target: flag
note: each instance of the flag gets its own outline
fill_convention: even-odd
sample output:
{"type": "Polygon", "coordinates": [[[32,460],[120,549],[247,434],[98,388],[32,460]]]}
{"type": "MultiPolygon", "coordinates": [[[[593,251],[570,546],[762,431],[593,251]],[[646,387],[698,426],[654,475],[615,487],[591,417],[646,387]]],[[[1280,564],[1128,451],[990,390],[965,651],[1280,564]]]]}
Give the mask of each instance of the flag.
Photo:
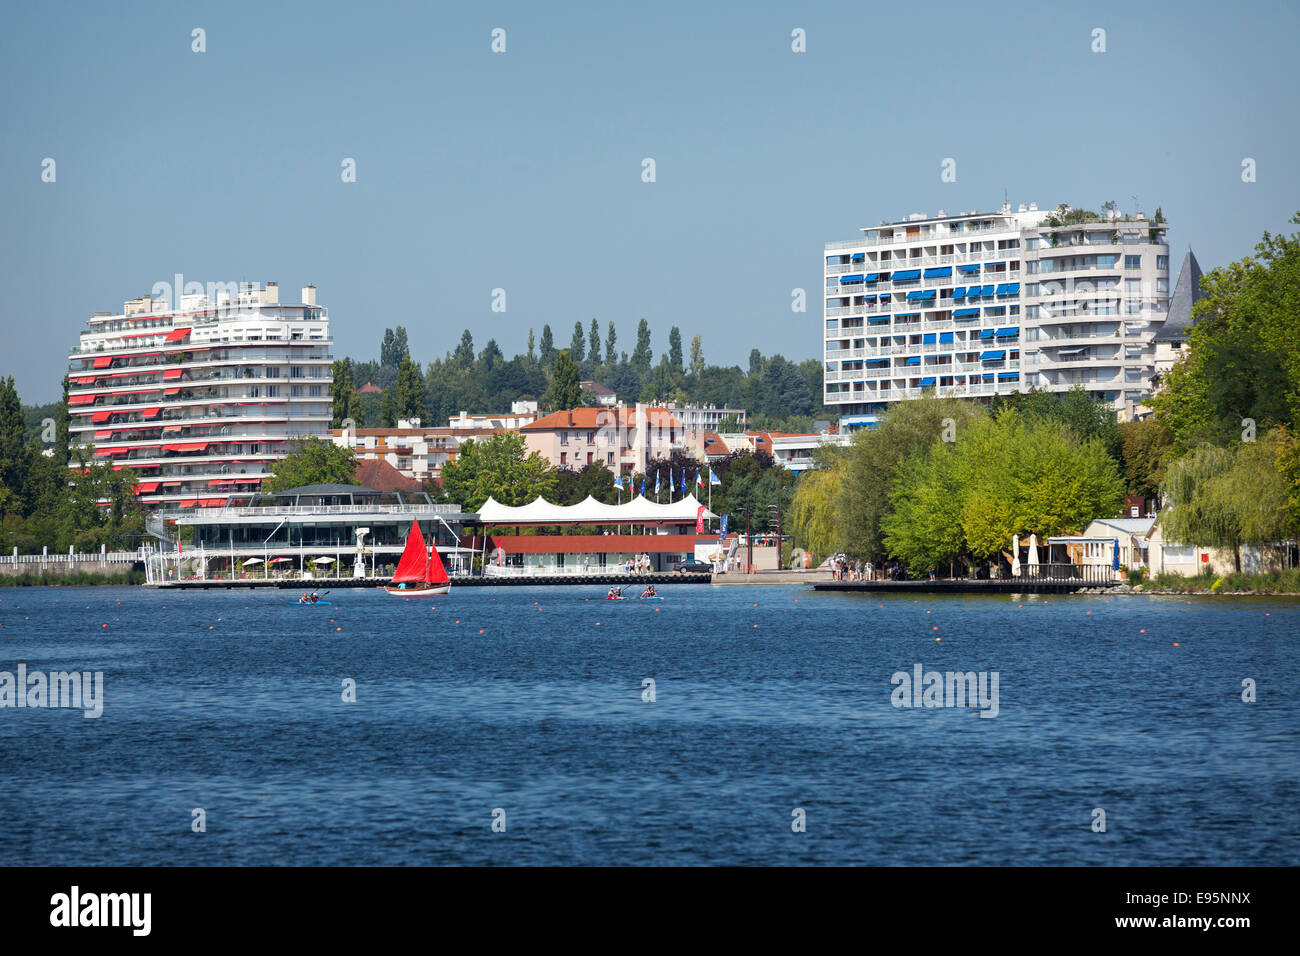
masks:
{"type": "Polygon", "coordinates": [[[722,483],[720,479],[714,474],[710,467],[709,472],[709,485],[721,485],[722,483]]]}
{"type": "Polygon", "coordinates": [[[699,505],[697,509],[696,528],[697,535],[705,533],[705,520],[704,516],[706,509],[704,505],[699,505]]]}
{"type": "Polygon", "coordinates": [[[697,470],[696,483],[697,487],[704,488],[704,481],[703,474],[697,470]]]}
{"type": "Polygon", "coordinates": [[[643,475],[641,484],[640,493],[643,497],[645,494],[647,489],[646,482],[646,477],[647,476],[643,475]]]}
{"type": "Polygon", "coordinates": [[[616,489],[622,490],[622,482],[621,473],[615,473],[613,484],[616,489]]]}
{"type": "Polygon", "coordinates": [[[657,497],[660,492],[660,473],[656,472],[656,480],[655,491],[657,497]]]}
{"type": "Polygon", "coordinates": [[[686,469],[683,469],[681,480],[681,491],[684,496],[688,492],[688,488],[686,473],[686,469]]]}
{"type": "Polygon", "coordinates": [[[720,538],[725,539],[727,535],[728,515],[725,513],[720,516],[720,538]]]}

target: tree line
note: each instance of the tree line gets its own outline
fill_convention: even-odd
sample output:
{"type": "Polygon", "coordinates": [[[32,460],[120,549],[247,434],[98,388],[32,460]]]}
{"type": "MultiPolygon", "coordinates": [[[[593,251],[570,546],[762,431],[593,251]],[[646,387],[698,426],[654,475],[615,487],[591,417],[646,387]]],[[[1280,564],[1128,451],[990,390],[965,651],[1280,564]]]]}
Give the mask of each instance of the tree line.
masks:
{"type": "Polygon", "coordinates": [[[612,320],[603,327],[594,317],[589,324],[576,321],[567,346],[559,345],[549,325],[543,326],[539,339],[530,328],[526,352],[507,358],[494,338],[477,351],[471,330],[465,329],[454,349],[422,366],[411,357],[405,327],[385,330],[378,360],[340,359],[334,362],[332,392],[335,428],[350,417],[360,427],[393,427],[399,419],[419,417],[425,426],[441,426],[459,412],[508,412],[514,401],[537,401],[543,412],[595,405],[595,397],[581,388],[581,381],[599,382],[627,404],[661,402],[746,409],[750,427],[782,431],[809,431],[816,419],[834,418],[837,413],[822,404],[822,363],[813,357],[798,363],[752,349],[746,367],[708,365],[699,333],[685,346],[679,327],[669,329],[668,348],[655,361],[648,321],[639,320],[631,353],[619,349],[618,329],[612,320]],[[381,389],[383,394],[360,393],[367,383],[381,389]]]}

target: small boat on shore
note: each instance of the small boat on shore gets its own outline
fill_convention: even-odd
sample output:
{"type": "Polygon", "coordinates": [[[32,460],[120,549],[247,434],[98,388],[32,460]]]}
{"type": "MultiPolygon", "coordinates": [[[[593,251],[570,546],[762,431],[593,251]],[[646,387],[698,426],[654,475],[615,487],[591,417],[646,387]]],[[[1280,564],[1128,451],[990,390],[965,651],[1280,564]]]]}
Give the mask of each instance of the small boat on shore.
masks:
{"type": "Polygon", "coordinates": [[[390,584],[382,587],[386,592],[397,596],[410,597],[420,597],[448,594],[452,585],[435,546],[427,547],[417,521],[413,521],[404,549],[390,584]]]}

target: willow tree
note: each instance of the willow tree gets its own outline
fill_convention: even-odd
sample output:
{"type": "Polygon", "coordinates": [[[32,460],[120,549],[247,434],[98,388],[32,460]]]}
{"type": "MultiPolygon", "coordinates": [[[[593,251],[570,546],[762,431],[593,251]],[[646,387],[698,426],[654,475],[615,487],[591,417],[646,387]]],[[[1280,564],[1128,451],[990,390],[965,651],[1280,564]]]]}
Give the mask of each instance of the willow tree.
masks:
{"type": "Polygon", "coordinates": [[[795,541],[800,547],[812,552],[818,564],[828,556],[839,549],[841,526],[836,506],[836,501],[845,471],[845,461],[842,456],[829,455],[817,461],[816,468],[804,472],[796,481],[790,513],[790,518],[795,541]]]}
{"type": "Polygon", "coordinates": [[[1261,547],[1285,538],[1292,529],[1288,483],[1278,467],[1278,444],[1271,440],[1239,443],[1226,447],[1202,444],[1170,465],[1161,491],[1168,503],[1159,520],[1166,540],[1189,545],[1232,549],[1235,570],[1241,572],[1241,550],[1243,546],[1261,547]]]}

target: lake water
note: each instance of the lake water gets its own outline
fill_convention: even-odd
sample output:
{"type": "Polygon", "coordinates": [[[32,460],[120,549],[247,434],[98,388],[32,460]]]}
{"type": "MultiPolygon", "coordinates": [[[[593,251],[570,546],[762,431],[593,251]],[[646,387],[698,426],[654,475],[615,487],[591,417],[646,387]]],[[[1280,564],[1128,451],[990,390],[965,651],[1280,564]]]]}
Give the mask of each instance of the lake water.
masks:
{"type": "Polygon", "coordinates": [[[0,708],[0,864],[1300,864],[1300,601],[1244,598],[819,595],[799,588],[664,586],[662,601],[607,602],[580,588],[463,588],[437,599],[400,600],[373,590],[334,591],[331,606],[292,607],[290,591],[159,592],[138,588],[0,589],[0,671],[103,671],[103,715],[94,720],[73,709],[0,708]],[[980,717],[981,708],[895,708],[892,674],[924,670],[998,673],[997,717],[980,717]],[[206,813],[206,832],[192,832],[193,809],[206,813]],[[1256,682],[1258,701],[1242,702],[1245,679],[1256,682]],[[356,702],[343,702],[344,680],[356,681],[356,702]],[[1095,809],[1106,811],[1106,832],[1093,832],[1095,809]],[[806,832],[792,832],[796,807],[806,816],[806,832]],[[643,701],[645,678],[654,679],[655,701],[643,701]],[[504,811],[505,833],[491,829],[497,809],[504,811]]]}

